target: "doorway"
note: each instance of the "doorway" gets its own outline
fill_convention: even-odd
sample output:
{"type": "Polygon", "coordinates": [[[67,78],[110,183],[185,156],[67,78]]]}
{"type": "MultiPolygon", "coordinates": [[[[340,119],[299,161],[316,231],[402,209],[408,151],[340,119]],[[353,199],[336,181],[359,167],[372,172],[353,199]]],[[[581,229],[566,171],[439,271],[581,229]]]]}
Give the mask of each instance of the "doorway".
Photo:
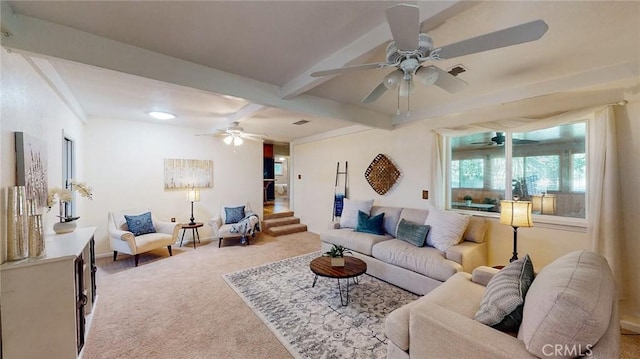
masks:
{"type": "Polygon", "coordinates": [[[281,144],[264,144],[264,183],[265,189],[264,193],[265,199],[263,209],[265,215],[290,211],[289,210],[290,187],[289,182],[289,166],[290,162],[289,151],[289,143],[283,143],[281,144]]]}

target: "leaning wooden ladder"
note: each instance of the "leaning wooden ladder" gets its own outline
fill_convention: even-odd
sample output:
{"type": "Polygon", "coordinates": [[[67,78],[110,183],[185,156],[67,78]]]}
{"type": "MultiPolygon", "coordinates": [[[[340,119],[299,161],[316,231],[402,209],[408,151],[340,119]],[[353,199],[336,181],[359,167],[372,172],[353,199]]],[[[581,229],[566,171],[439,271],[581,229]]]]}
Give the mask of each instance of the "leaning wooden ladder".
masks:
{"type": "Polygon", "coordinates": [[[348,162],[345,162],[345,169],[342,173],[340,170],[340,164],[338,161],[337,165],[335,182],[334,193],[334,197],[333,214],[332,221],[334,221],[341,216],[344,202],[344,198],[348,198],[348,162]],[[343,176],[342,180],[342,188],[339,187],[340,176],[343,176]]]}

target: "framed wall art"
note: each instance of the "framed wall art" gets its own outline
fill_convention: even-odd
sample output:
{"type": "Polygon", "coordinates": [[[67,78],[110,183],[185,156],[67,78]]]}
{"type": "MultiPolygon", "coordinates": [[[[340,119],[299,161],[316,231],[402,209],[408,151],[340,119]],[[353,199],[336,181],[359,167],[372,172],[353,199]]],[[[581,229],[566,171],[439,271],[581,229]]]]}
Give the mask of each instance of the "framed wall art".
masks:
{"type": "Polygon", "coordinates": [[[48,179],[47,146],[46,142],[21,132],[15,132],[16,162],[16,184],[19,186],[25,186],[27,200],[33,200],[37,207],[43,207],[47,206],[48,189],[48,179]]]}
{"type": "Polygon", "coordinates": [[[213,187],[213,160],[181,159],[164,159],[164,188],[167,189],[205,188],[209,188],[213,187]]]}

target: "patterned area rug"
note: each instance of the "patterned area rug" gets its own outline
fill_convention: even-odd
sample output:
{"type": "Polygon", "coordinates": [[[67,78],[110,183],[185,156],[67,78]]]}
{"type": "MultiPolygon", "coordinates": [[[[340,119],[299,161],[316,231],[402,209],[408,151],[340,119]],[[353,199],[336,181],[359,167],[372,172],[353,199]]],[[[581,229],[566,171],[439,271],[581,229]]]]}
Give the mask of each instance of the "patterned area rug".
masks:
{"type": "Polygon", "coordinates": [[[391,311],[418,298],[418,296],[368,275],[360,276],[359,284],[350,286],[348,307],[341,305],[336,279],[318,277],[316,285],[312,288],[314,276],[309,267],[311,260],[319,256],[320,251],[224,275],[226,281],[265,323],[274,333],[295,358],[385,358],[387,347],[384,332],[384,320],[391,311]]]}

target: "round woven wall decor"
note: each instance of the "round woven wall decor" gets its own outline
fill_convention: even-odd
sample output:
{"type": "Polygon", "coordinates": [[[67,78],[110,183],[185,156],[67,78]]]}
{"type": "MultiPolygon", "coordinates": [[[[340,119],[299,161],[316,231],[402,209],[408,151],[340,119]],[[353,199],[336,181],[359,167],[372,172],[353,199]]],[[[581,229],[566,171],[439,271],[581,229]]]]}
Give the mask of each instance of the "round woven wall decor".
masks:
{"type": "Polygon", "coordinates": [[[383,195],[385,194],[394,186],[401,175],[400,171],[388,157],[382,154],[378,154],[371,163],[365,172],[365,177],[368,182],[376,193],[383,195]]]}

